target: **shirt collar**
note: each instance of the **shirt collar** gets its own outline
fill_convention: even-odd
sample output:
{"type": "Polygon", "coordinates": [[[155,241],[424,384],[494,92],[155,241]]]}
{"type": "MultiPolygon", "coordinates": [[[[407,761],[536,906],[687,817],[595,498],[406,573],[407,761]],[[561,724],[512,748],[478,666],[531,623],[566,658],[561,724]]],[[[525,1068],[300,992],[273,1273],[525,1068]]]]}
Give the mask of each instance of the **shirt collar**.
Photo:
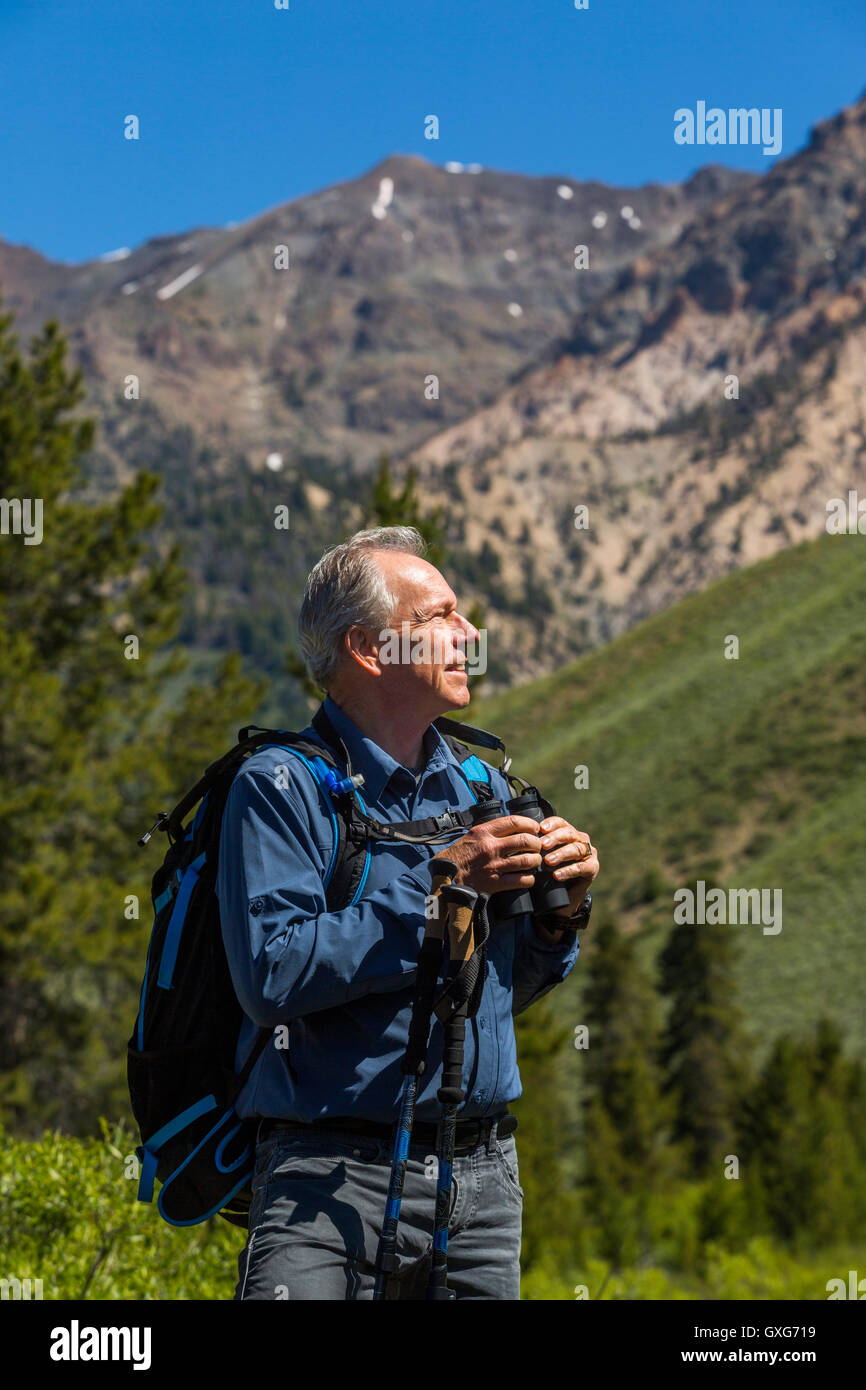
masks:
{"type": "MultiPolygon", "coordinates": [[[[366,801],[378,801],[392,777],[397,773],[408,774],[415,782],[415,774],[395,759],[361,731],[338,704],[327,694],[323,703],[324,712],[345,744],[352,762],[353,772],[363,774],[365,780],[360,792],[366,801]]],[[[457,761],[439,730],[431,722],[424,734],[424,747],[427,758],[422,775],[441,770],[447,764],[457,765],[457,761]]]]}

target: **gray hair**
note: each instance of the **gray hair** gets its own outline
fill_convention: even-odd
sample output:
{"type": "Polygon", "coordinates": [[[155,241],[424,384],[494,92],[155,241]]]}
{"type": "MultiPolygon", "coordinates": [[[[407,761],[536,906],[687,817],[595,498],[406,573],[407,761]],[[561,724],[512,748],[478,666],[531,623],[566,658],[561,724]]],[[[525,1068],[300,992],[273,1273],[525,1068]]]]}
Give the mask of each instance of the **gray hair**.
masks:
{"type": "Polygon", "coordinates": [[[393,550],[423,557],[428,546],[419,531],[411,526],[385,526],[360,531],[322,556],[309,575],[298,619],[299,642],[309,675],[320,689],[327,690],[336,670],[343,648],[342,638],[356,624],[381,630],[388,626],[396,601],[373,554],[376,550],[393,550]]]}

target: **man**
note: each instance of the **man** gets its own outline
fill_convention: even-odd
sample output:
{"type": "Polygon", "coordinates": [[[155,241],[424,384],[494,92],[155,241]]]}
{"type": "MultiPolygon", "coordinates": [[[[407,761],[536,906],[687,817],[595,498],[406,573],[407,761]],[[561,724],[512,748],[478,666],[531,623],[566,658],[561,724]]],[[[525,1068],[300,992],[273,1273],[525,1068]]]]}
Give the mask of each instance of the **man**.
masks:
{"type": "MultiPolygon", "coordinates": [[[[512,1018],[568,976],[578,952],[573,919],[599,869],[589,837],[558,816],[541,823],[510,814],[475,827],[447,846],[373,841],[369,873],[356,904],[328,912],[324,886],[334,848],[334,827],[315,777],[302,760],[265,747],[246,762],[232,785],[223,820],[218,885],[223,934],[235,988],[249,1023],[238,1048],[241,1061],[258,1027],[286,1025],[288,1046],[266,1048],[238,1102],[239,1115],[260,1117],[248,1241],[240,1259],[236,1299],[370,1299],[390,1169],[391,1133],[399,1098],[417,962],[432,879],[425,863],[438,852],[458,865],[457,881],[487,895],[530,886],[542,861],[569,890],[561,927],[524,916],[492,924],[486,980],[477,1014],[467,1031],[463,1079],[467,1097],[459,1113],[448,1249],[449,1285],[460,1299],[518,1299],[522,1203],[514,1138],[497,1136],[508,1102],[521,1095],[512,1018]]],[[[388,527],[361,532],[324,555],[309,577],[299,620],[300,642],[311,676],[326,693],[323,709],[347,749],[369,812],[381,821],[408,821],[470,806],[475,799],[456,758],[432,720],[469,703],[465,647],[479,635],[458,612],[455,596],[443,576],[423,558],[424,541],[412,527],[388,527]],[[407,623],[415,660],[394,661],[392,635],[407,623]]],[[[427,1073],[421,1078],[399,1227],[399,1266],[390,1297],[424,1298],[433,1223],[435,1129],[441,1080],[441,1025],[433,1024],[427,1073]]],[[[503,775],[490,769],[491,790],[504,801],[512,795],[503,775]]]]}

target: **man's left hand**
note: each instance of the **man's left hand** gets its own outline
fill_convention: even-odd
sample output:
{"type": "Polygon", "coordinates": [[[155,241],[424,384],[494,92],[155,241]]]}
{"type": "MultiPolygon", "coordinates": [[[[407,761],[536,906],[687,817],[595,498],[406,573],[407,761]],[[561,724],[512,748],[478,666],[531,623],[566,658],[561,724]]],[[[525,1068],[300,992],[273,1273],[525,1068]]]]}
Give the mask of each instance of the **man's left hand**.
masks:
{"type": "Polygon", "coordinates": [[[592,845],[588,832],[577,829],[561,816],[547,817],[539,826],[544,866],[554,871],[554,880],[564,885],[569,895],[569,907],[561,909],[557,914],[567,918],[579,908],[599,871],[598,851],[592,845]]]}

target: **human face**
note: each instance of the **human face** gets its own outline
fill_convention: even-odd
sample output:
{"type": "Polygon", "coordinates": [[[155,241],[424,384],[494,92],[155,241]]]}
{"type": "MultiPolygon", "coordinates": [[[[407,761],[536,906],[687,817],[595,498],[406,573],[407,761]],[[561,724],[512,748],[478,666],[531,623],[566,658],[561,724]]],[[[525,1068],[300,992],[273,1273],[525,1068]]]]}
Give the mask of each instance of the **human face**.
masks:
{"type": "Polygon", "coordinates": [[[388,631],[393,635],[389,651],[379,640],[379,674],[389,698],[409,705],[433,719],[445,710],[464,708],[470,701],[466,664],[466,644],[480,637],[474,626],[458,612],[456,597],[445,579],[435,567],[418,557],[395,551],[376,552],[389,588],[396,600],[388,631]]]}

